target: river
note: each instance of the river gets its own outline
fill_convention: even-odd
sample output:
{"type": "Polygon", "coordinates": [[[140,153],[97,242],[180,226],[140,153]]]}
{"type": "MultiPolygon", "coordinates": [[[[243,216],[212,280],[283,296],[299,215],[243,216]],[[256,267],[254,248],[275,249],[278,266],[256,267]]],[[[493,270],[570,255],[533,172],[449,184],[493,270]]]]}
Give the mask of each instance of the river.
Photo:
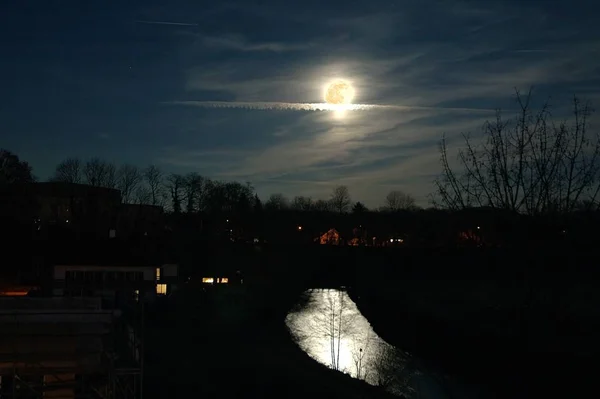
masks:
{"type": "Polygon", "coordinates": [[[473,397],[456,383],[441,375],[425,368],[420,361],[410,354],[387,343],[376,334],[367,319],[361,314],[356,305],[344,290],[330,289],[313,289],[305,292],[300,299],[297,306],[289,312],[286,322],[292,336],[301,349],[316,361],[373,385],[379,386],[396,395],[409,398],[430,399],[463,398],[473,397]]]}

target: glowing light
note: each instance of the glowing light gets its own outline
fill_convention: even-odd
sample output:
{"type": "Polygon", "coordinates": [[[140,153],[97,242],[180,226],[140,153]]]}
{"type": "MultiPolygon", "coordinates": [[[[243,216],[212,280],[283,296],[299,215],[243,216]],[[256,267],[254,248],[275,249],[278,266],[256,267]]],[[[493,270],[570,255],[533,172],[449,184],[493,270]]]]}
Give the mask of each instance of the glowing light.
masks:
{"type": "Polygon", "coordinates": [[[302,230],[302,226],[298,226],[297,230],[298,229],[300,232],[302,230]]]}
{"type": "Polygon", "coordinates": [[[166,295],[167,291],[167,285],[165,284],[157,284],[156,287],[156,293],[159,295],[166,295]]]}
{"type": "Polygon", "coordinates": [[[202,278],[202,283],[206,283],[210,284],[214,283],[214,279],[211,277],[206,277],[202,278]]]}
{"type": "Polygon", "coordinates": [[[355,90],[349,82],[340,79],[330,83],[325,87],[324,96],[324,101],[329,104],[342,105],[351,104],[355,94],[355,90]]]}

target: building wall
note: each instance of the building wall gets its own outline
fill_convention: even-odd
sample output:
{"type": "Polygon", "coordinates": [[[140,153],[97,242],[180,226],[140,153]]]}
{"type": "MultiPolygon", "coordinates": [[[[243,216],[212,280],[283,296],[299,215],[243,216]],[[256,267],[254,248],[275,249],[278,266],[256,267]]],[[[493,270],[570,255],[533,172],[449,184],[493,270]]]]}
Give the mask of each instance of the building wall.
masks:
{"type": "Polygon", "coordinates": [[[67,227],[78,234],[91,235],[102,238],[108,238],[110,229],[115,229],[121,199],[119,190],[80,184],[47,182],[49,183],[37,183],[31,186],[38,203],[38,223],[45,227],[57,225],[67,227]]]}
{"type": "Polygon", "coordinates": [[[75,397],[74,388],[65,386],[52,387],[53,384],[75,383],[75,374],[83,375],[104,372],[106,351],[111,349],[106,344],[111,342],[112,326],[114,319],[113,312],[100,309],[100,300],[96,298],[75,299],[67,298],[6,298],[0,298],[0,333],[3,338],[0,342],[0,356],[1,394],[12,395],[14,388],[17,396],[30,393],[28,385],[33,383],[32,388],[44,391],[44,397],[55,398],[68,398],[75,397]],[[18,386],[15,378],[15,374],[19,376],[18,386]]]}
{"type": "Polygon", "coordinates": [[[76,296],[98,296],[107,300],[112,300],[116,301],[132,299],[150,299],[159,294],[167,294],[177,289],[178,275],[178,264],[166,264],[159,268],[152,266],[113,266],[91,265],[58,265],[54,267],[53,294],[57,296],[69,295],[76,296]]]}
{"type": "Polygon", "coordinates": [[[121,272],[125,273],[130,272],[142,272],[144,281],[154,281],[156,278],[156,267],[152,266],[114,266],[92,265],[56,265],[54,268],[54,280],[65,280],[66,272],[99,272],[103,273],[116,272],[121,272]]]}

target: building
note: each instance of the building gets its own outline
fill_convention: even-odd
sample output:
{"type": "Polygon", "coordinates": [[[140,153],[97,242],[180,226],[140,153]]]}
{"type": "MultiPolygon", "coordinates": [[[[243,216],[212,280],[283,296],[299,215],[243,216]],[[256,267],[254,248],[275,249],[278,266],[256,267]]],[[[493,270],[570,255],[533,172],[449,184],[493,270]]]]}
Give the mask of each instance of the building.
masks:
{"type": "Polygon", "coordinates": [[[159,296],[168,295],[178,289],[178,264],[167,264],[160,266],[153,265],[93,264],[73,264],[69,265],[59,264],[54,266],[52,292],[54,296],[79,297],[100,297],[106,306],[120,307],[131,302],[150,301],[159,296]]]}
{"type": "Polygon", "coordinates": [[[133,235],[146,236],[156,236],[164,231],[165,225],[163,207],[141,204],[121,204],[121,191],[115,189],[81,184],[58,182],[43,182],[11,187],[0,187],[0,212],[1,216],[12,216],[22,223],[33,224],[38,238],[88,238],[92,239],[115,238],[127,238],[133,235]]]}
{"type": "Polygon", "coordinates": [[[143,236],[156,237],[161,235],[165,230],[165,217],[163,208],[160,206],[141,204],[121,204],[119,210],[116,231],[113,232],[113,237],[124,238],[135,236],[143,236]]]}
{"type": "Polygon", "coordinates": [[[110,232],[116,229],[117,220],[121,199],[121,194],[119,190],[80,184],[57,182],[43,182],[30,185],[31,194],[35,197],[37,205],[37,217],[36,222],[41,235],[50,237],[62,230],[67,231],[78,237],[101,238],[109,237],[110,232]]]}
{"type": "Polygon", "coordinates": [[[103,308],[99,298],[49,298],[1,297],[0,302],[0,331],[2,335],[0,342],[0,397],[21,398],[81,398],[85,397],[134,399],[140,397],[142,368],[141,357],[134,355],[141,353],[141,341],[135,331],[141,331],[125,313],[103,308]]]}
{"type": "Polygon", "coordinates": [[[343,241],[341,237],[339,232],[336,229],[332,228],[325,233],[316,238],[315,241],[322,245],[342,245],[343,241]]]}

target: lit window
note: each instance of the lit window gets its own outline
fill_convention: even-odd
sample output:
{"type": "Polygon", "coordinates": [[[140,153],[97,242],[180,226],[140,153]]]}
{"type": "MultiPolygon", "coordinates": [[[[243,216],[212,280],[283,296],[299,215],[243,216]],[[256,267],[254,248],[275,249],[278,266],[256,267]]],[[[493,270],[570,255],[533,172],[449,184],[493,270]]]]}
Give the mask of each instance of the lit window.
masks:
{"type": "Polygon", "coordinates": [[[139,300],[139,290],[134,290],[134,299],[137,303],[139,300]]]}
{"type": "Polygon", "coordinates": [[[205,283],[211,284],[214,283],[214,279],[211,277],[204,277],[203,279],[202,277],[202,282],[205,283]]]}
{"type": "Polygon", "coordinates": [[[160,281],[161,277],[161,270],[160,268],[156,268],[156,280],[159,281],[160,281]]]}
{"type": "Polygon", "coordinates": [[[159,295],[166,295],[167,291],[167,284],[157,284],[156,287],[156,293],[159,295]]]}
{"type": "Polygon", "coordinates": [[[228,283],[228,278],[221,278],[220,281],[220,283],[224,284],[228,283]]]}

